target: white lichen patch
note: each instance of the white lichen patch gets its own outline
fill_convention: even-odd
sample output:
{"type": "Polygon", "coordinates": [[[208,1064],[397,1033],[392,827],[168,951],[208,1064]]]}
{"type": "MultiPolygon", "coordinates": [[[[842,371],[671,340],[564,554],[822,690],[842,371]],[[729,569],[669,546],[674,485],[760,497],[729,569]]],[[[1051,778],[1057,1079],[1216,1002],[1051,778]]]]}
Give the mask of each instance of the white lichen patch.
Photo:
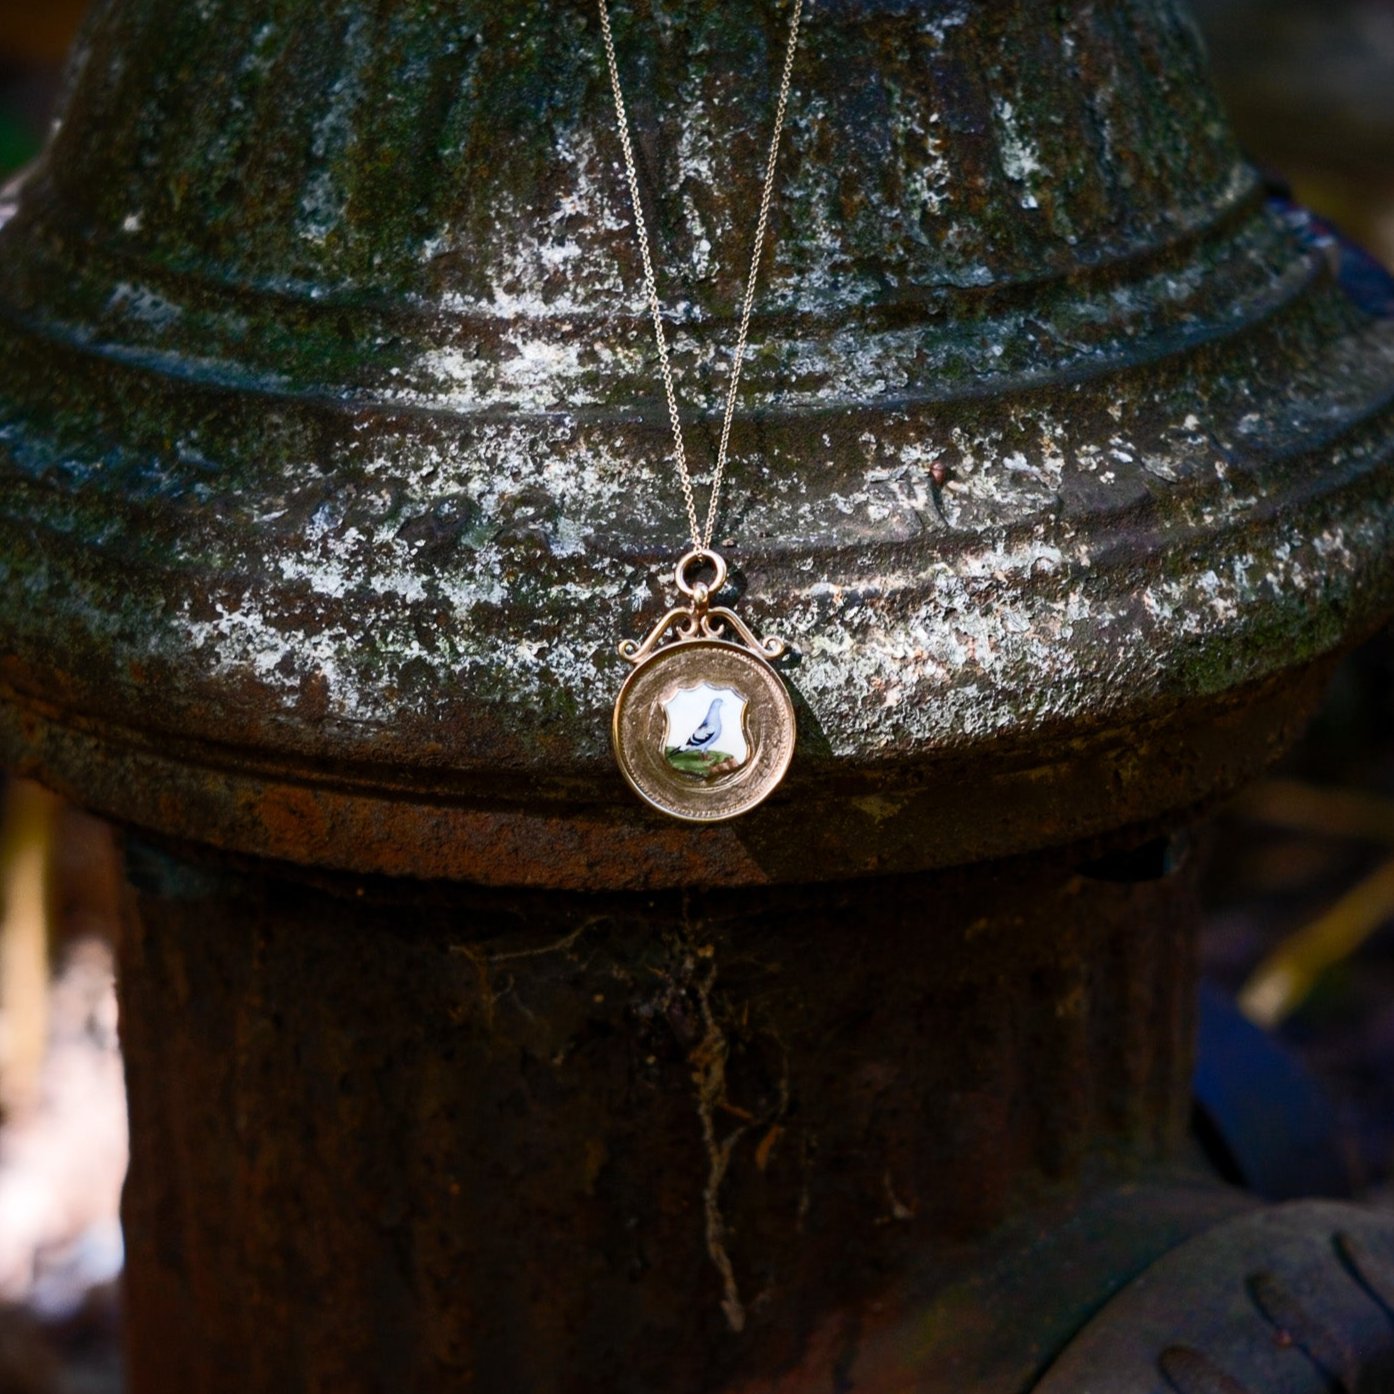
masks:
{"type": "Polygon", "coordinates": [[[296,232],[309,243],[323,244],[342,218],[348,199],[343,170],[348,160],[354,136],[354,120],[363,100],[363,72],[373,53],[373,46],[365,40],[370,13],[365,9],[352,9],[342,43],[343,67],[328,90],[323,110],[313,129],[311,140],[312,163],[300,198],[296,232]]]}
{"type": "Polygon", "coordinates": [[[682,103],[687,113],[680,130],[677,158],[677,186],[681,190],[686,236],[683,240],[691,249],[688,273],[697,281],[709,280],[733,250],[728,244],[734,229],[719,223],[709,227],[697,201],[723,186],[726,169],[718,175],[714,128],[691,84],[686,84],[682,103]],[[725,255],[718,255],[715,247],[720,247],[725,255]]]}
{"type": "MultiPolygon", "coordinates": [[[[554,133],[553,154],[560,173],[560,188],[552,208],[540,218],[535,209],[522,207],[513,196],[503,198],[493,212],[493,233],[485,240],[487,263],[478,271],[478,290],[454,285],[440,295],[440,307],[450,313],[496,320],[549,322],[593,314],[599,304],[643,313],[642,280],[612,254],[595,255],[597,241],[629,256],[633,246],[619,235],[630,233],[629,210],[615,203],[613,195],[623,189],[609,162],[598,153],[593,131],[563,126],[554,133]]],[[[479,260],[480,247],[461,244],[447,233],[438,233],[423,241],[418,254],[425,264],[452,253],[466,253],[471,264],[479,260]]]]}
{"type": "Polygon", "coordinates": [[[118,315],[144,328],[159,331],[166,329],[181,317],[183,311],[181,307],[149,288],[122,281],[114,287],[106,305],[107,313],[118,315]]]}
{"type": "MultiPolygon", "coordinates": [[[[1277,551],[1266,568],[1254,555],[1242,555],[1191,578],[1153,580],[1133,596],[1117,593],[1105,606],[1082,591],[1007,584],[1016,576],[1047,577],[1074,563],[1058,549],[1039,543],[1022,553],[977,552],[936,575],[932,599],[904,611],[895,604],[899,587],[892,578],[879,578],[886,598],[846,607],[843,595],[825,590],[808,596],[815,608],[796,607],[786,628],[816,624],[817,640],[806,644],[797,682],[801,693],[823,720],[838,755],[923,743],[951,744],[1074,714],[1086,689],[1095,715],[1112,703],[1125,708],[1176,683],[1171,665],[1186,652],[1179,642],[1191,636],[1221,651],[1239,642],[1244,629],[1311,584],[1310,562],[1277,551]],[[1153,638],[1138,628],[1138,611],[1148,618],[1153,638]],[[926,690],[936,694],[932,705],[922,702],[926,690]]],[[[1341,548],[1343,541],[1334,535],[1324,545],[1341,548]]]]}
{"type": "MultiPolygon", "coordinates": [[[[434,348],[421,355],[413,366],[412,375],[422,386],[414,390],[405,387],[394,394],[398,400],[467,412],[505,403],[521,411],[543,411],[562,405],[577,406],[596,399],[581,384],[580,362],[583,350],[581,344],[520,334],[508,336],[500,346],[504,352],[486,357],[458,347],[434,348]]],[[[591,349],[598,359],[607,356],[600,344],[591,349]]]]}
{"type": "MultiPolygon", "coordinates": [[[[986,524],[992,518],[1001,523],[1054,510],[1058,506],[1060,486],[1066,464],[1062,431],[1047,413],[1027,417],[1015,416],[992,427],[971,430],[955,426],[949,430],[946,441],[935,443],[932,453],[952,465],[952,479],[940,493],[940,506],[946,523],[956,529],[986,524]]],[[[917,455],[925,454],[925,443],[917,443],[911,449],[917,455]]]]}
{"type": "Polygon", "coordinates": [[[969,9],[963,4],[946,4],[932,12],[925,12],[921,18],[920,30],[935,46],[942,49],[951,31],[960,28],[969,20],[969,9]]]}
{"type": "MultiPolygon", "coordinates": [[[[776,240],[771,251],[773,271],[761,298],[762,308],[775,311],[814,310],[833,305],[875,304],[883,290],[878,278],[847,253],[844,230],[838,219],[839,183],[845,172],[823,159],[803,159],[792,166],[780,189],[781,218],[787,223],[797,219],[800,237],[776,240]]],[[[789,111],[786,136],[791,147],[818,148],[823,134],[840,116],[826,96],[806,95],[789,111]]]]}
{"type": "Polygon", "coordinates": [[[1020,203],[1024,208],[1034,209],[1039,206],[1037,192],[1049,172],[1036,147],[1031,141],[1023,127],[1014,104],[998,94],[994,99],[993,111],[997,132],[1002,169],[1007,178],[1021,187],[1020,203]]]}

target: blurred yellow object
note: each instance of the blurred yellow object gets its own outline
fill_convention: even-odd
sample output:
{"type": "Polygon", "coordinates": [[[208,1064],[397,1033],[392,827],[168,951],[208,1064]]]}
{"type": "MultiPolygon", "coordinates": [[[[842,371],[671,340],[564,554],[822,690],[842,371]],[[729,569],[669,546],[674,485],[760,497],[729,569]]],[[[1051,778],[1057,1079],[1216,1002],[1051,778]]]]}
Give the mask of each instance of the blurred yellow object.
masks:
{"type": "Polygon", "coordinates": [[[1345,894],[1321,916],[1287,938],[1259,964],[1238,995],[1239,1007],[1250,1020],[1266,1028],[1275,1026],[1288,1016],[1309,994],[1322,973],[1357,950],[1366,939],[1394,916],[1394,859],[1390,859],[1345,894]]]}
{"type": "Polygon", "coordinates": [[[36,784],[16,779],[9,785],[0,832],[0,1103],[7,1113],[20,1112],[36,1103],[46,1047],[49,975],[48,912],[48,880],[59,800],[36,784]]]}

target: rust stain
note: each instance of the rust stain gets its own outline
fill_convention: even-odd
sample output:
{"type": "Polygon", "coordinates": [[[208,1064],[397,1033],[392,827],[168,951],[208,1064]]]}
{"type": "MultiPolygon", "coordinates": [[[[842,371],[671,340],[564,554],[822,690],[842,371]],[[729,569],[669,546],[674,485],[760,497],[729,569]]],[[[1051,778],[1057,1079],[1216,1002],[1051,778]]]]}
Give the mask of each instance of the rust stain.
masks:
{"type": "Polygon", "coordinates": [[[327,820],[319,797],[311,790],[282,785],[265,790],[255,807],[255,816],[265,830],[269,845],[281,850],[281,854],[297,860],[311,860],[324,843],[327,829],[327,820]]]}

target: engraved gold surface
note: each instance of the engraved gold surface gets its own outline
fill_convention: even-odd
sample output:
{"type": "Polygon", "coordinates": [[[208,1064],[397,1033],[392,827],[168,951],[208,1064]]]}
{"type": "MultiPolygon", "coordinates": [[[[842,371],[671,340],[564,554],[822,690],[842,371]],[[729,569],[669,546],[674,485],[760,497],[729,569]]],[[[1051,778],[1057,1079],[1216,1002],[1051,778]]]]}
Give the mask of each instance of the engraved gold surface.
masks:
{"type": "Polygon", "coordinates": [[[669,816],[693,823],[712,823],[739,816],[762,802],[780,783],[792,758],[796,728],[793,704],[783,680],[767,662],[749,650],[724,640],[697,637],[662,647],[640,662],[623,685],[615,704],[612,733],[616,759],[625,778],[642,800],[669,816]],[[680,690],[704,683],[737,691],[745,698],[743,733],[750,752],[741,767],[703,778],[674,769],[667,756],[668,725],[665,704],[680,690]]]}

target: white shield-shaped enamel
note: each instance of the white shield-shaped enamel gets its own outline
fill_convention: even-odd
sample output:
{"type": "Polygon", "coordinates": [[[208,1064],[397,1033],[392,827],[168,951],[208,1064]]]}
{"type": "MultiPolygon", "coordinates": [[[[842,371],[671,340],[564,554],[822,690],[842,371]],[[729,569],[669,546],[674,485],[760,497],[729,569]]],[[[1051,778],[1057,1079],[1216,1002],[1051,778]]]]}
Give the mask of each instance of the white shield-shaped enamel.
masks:
{"type": "Polygon", "coordinates": [[[704,720],[712,702],[719,697],[724,701],[720,712],[722,730],[714,748],[731,757],[739,764],[744,764],[749,756],[744,719],[747,699],[731,688],[715,686],[705,681],[693,686],[681,688],[663,703],[667,721],[666,748],[682,747],[704,720]]]}

